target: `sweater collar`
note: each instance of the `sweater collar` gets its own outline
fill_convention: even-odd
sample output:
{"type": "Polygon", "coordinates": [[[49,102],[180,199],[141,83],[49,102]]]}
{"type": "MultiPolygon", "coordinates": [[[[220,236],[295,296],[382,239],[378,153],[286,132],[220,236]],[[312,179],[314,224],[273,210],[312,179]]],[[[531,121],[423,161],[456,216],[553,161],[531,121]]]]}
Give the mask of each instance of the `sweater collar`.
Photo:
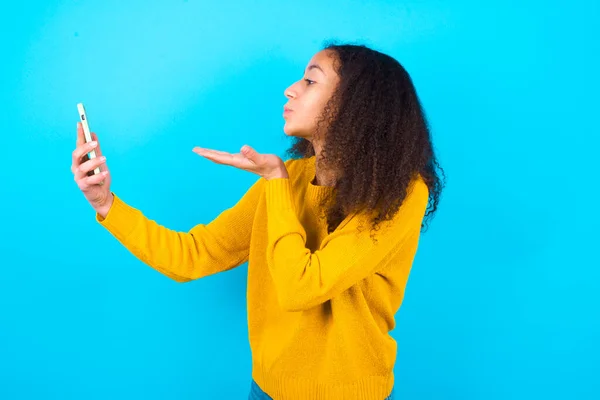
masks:
{"type": "Polygon", "coordinates": [[[306,174],[306,178],[308,181],[307,186],[306,199],[311,203],[315,204],[319,204],[322,199],[331,195],[334,190],[334,188],[330,186],[324,186],[316,185],[314,182],[316,176],[315,155],[307,159],[306,174]]]}

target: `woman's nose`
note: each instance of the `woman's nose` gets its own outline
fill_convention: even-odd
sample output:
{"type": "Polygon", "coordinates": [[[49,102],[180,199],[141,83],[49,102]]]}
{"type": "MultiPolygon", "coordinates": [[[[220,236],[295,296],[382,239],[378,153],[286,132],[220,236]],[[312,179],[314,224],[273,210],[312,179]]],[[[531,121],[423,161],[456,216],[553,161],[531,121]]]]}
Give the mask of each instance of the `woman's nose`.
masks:
{"type": "Polygon", "coordinates": [[[287,97],[289,99],[294,98],[296,97],[296,93],[291,88],[287,88],[284,92],[285,97],[287,97]]]}

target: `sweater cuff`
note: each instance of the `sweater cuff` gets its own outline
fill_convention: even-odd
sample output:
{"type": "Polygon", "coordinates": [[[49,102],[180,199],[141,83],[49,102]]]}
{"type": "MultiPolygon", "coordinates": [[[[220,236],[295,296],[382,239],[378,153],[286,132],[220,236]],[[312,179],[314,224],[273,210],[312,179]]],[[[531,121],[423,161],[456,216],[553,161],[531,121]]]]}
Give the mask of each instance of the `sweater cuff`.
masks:
{"type": "Polygon", "coordinates": [[[128,205],[112,192],[113,196],[113,203],[104,219],[100,214],[96,213],[95,217],[97,222],[104,227],[118,238],[125,238],[132,233],[136,226],[139,218],[140,211],[128,205]]]}
{"type": "Polygon", "coordinates": [[[294,209],[294,203],[292,197],[291,183],[289,178],[277,178],[266,181],[265,192],[267,204],[267,208],[282,209],[294,209]]]}

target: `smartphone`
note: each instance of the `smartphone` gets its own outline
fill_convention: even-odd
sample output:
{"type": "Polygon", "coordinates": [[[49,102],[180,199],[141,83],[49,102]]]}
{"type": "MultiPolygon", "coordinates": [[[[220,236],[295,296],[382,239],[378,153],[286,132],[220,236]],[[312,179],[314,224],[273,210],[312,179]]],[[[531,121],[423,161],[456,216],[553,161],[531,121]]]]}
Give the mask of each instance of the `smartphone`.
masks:
{"type": "MultiPolygon", "coordinates": [[[[80,119],[83,127],[85,140],[86,143],[92,141],[87,115],[84,107],[82,103],[78,103],[77,106],[79,114],[80,119]]],[[[83,162],[92,159],[96,158],[96,153],[94,148],[88,154],[83,157],[83,162]]],[[[86,175],[90,176],[96,175],[101,173],[99,166],[92,171],[89,171],[86,175]]]]}

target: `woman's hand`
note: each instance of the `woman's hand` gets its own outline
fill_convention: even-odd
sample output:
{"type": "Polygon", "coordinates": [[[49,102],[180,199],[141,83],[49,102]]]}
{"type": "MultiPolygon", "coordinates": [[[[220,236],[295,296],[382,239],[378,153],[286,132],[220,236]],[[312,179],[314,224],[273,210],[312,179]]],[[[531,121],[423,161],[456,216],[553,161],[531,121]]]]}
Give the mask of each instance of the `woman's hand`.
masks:
{"type": "Polygon", "coordinates": [[[240,153],[235,154],[214,150],[207,149],[199,147],[194,147],[192,151],[218,164],[228,165],[254,173],[259,175],[267,180],[278,178],[288,178],[288,172],[282,159],[276,155],[272,154],[261,154],[257,152],[249,146],[246,145],[241,148],[240,153]]]}
{"type": "Polygon", "coordinates": [[[91,135],[94,142],[88,143],[85,142],[82,124],[78,121],[77,126],[77,136],[76,147],[72,154],[72,161],[71,170],[74,176],[75,181],[89,203],[102,217],[105,217],[113,201],[113,196],[110,190],[111,178],[96,135],[93,131],[91,135]],[[97,156],[93,159],[89,159],[87,155],[94,148],[97,156]],[[92,171],[96,168],[100,168],[101,173],[94,176],[92,171]]]}

